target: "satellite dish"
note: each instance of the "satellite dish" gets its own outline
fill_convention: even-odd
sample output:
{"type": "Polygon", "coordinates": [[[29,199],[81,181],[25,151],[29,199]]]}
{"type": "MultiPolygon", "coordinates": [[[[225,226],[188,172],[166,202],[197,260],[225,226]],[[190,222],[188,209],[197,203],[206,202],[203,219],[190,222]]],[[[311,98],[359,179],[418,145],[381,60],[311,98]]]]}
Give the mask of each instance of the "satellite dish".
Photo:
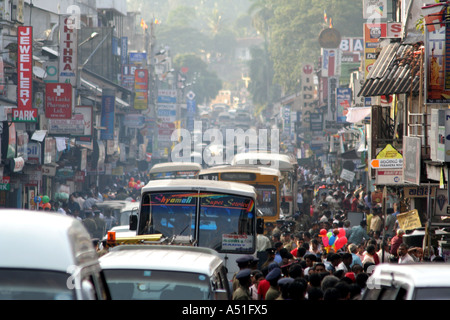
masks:
{"type": "Polygon", "coordinates": [[[37,77],[42,79],[46,77],[46,73],[45,70],[40,67],[36,66],[34,66],[33,69],[33,74],[37,77]]]}

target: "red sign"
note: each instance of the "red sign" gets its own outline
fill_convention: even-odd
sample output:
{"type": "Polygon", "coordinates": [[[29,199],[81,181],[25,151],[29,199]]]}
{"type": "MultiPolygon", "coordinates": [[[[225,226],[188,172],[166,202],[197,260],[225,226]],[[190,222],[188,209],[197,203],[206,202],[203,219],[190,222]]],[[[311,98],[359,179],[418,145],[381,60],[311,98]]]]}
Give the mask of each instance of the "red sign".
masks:
{"type": "Polygon", "coordinates": [[[18,81],[17,88],[17,107],[13,112],[13,121],[33,122],[37,122],[37,114],[36,110],[32,108],[32,73],[33,63],[32,46],[33,42],[32,33],[32,26],[18,26],[18,47],[17,70],[18,81]]]}
{"type": "Polygon", "coordinates": [[[45,99],[46,103],[46,108],[45,110],[46,118],[53,119],[72,119],[72,87],[70,83],[46,83],[46,95],[45,99]]]}

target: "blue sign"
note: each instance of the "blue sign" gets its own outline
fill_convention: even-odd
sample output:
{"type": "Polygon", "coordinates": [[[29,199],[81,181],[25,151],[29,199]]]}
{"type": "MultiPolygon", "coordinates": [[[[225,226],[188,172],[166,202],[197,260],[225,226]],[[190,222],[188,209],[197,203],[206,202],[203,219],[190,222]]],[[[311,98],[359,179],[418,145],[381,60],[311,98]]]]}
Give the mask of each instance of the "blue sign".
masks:
{"type": "Polygon", "coordinates": [[[187,127],[186,129],[191,132],[194,130],[194,120],[196,112],[196,102],[195,100],[187,99],[186,104],[187,102],[187,121],[186,125],[187,127]]]}
{"type": "Polygon", "coordinates": [[[115,97],[114,90],[103,89],[102,101],[101,118],[101,127],[106,128],[101,130],[100,139],[103,140],[114,140],[114,131],[115,109],[115,97]]]}
{"type": "Polygon", "coordinates": [[[128,37],[121,37],[121,63],[122,65],[126,65],[128,62],[128,37]]]}
{"type": "Polygon", "coordinates": [[[137,64],[142,63],[147,60],[147,53],[143,53],[131,52],[129,54],[129,63],[132,64],[139,63],[137,64]]]}
{"type": "Polygon", "coordinates": [[[177,97],[175,96],[164,96],[158,95],[157,100],[158,103],[175,104],[177,101],[177,97]]]}

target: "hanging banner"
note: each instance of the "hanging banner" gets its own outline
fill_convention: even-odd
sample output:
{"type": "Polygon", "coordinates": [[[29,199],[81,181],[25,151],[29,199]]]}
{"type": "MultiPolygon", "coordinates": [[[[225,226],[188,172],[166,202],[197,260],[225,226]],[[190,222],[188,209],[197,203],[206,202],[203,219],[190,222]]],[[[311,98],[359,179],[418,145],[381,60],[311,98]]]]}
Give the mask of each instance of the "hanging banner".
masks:
{"type": "Polygon", "coordinates": [[[134,108],[140,110],[144,110],[148,108],[148,70],[146,69],[139,69],[135,71],[135,93],[134,108]]]}
{"type": "Polygon", "coordinates": [[[78,47],[77,32],[76,25],[72,21],[72,16],[66,15],[61,15],[59,25],[60,36],[60,40],[59,45],[60,45],[59,68],[59,82],[64,83],[70,83],[73,87],[77,87],[77,76],[78,60],[77,53],[78,47]]]}
{"type": "Polygon", "coordinates": [[[17,75],[17,108],[13,108],[13,122],[37,122],[37,110],[33,108],[32,76],[33,62],[32,45],[33,41],[32,32],[32,27],[28,26],[19,26],[18,29],[17,75]]]}
{"type": "Polygon", "coordinates": [[[103,89],[102,98],[101,122],[101,126],[103,129],[101,130],[100,137],[101,140],[114,140],[114,132],[115,110],[115,91],[111,89],[107,89],[103,89]]]}
{"type": "Polygon", "coordinates": [[[336,121],[339,123],[345,123],[347,116],[349,107],[350,109],[351,102],[352,92],[350,88],[338,88],[336,89],[337,109],[337,116],[336,121]]]}

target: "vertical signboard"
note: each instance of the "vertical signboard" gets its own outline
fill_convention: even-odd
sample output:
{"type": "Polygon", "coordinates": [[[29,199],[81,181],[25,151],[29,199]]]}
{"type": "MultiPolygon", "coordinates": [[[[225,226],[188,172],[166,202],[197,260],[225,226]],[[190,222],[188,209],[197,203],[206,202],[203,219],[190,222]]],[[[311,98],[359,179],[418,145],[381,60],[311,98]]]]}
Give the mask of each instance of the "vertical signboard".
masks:
{"type": "Polygon", "coordinates": [[[337,88],[336,91],[337,91],[336,95],[337,103],[337,116],[336,121],[339,123],[345,123],[346,121],[348,110],[350,108],[352,92],[350,88],[337,88]]]}
{"type": "Polygon", "coordinates": [[[339,83],[339,79],[336,77],[329,77],[328,80],[328,107],[327,120],[330,121],[336,121],[336,114],[337,108],[336,103],[337,105],[336,92],[339,83]]]}
{"type": "Polygon", "coordinates": [[[364,41],[365,45],[364,50],[364,64],[365,78],[366,78],[376,60],[376,49],[378,45],[379,39],[387,36],[387,27],[386,23],[374,23],[370,24],[366,23],[364,25],[364,41]]]}
{"type": "Polygon", "coordinates": [[[194,122],[196,111],[196,103],[195,96],[194,92],[190,91],[187,95],[187,101],[186,99],[187,109],[187,121],[186,128],[189,132],[193,132],[194,128],[194,122]]]}
{"type": "Polygon", "coordinates": [[[101,129],[100,140],[114,140],[114,136],[115,104],[115,91],[111,89],[103,89],[102,98],[101,122],[101,127],[105,129],[101,129]]]}
{"type": "Polygon", "coordinates": [[[140,110],[144,110],[148,108],[148,70],[146,69],[137,69],[135,72],[135,93],[134,108],[140,110]]]}
{"type": "Polygon", "coordinates": [[[314,68],[313,64],[309,63],[304,63],[302,70],[302,76],[301,80],[302,86],[302,90],[301,111],[302,115],[301,120],[302,120],[301,124],[304,129],[309,127],[309,115],[314,112],[314,93],[315,89],[314,84],[314,68]]]}
{"type": "Polygon", "coordinates": [[[121,56],[121,63],[122,65],[126,65],[128,62],[128,37],[121,37],[120,44],[120,48],[121,48],[120,52],[121,56]]]}
{"type": "Polygon", "coordinates": [[[405,182],[414,184],[418,185],[420,184],[421,148],[421,139],[417,137],[413,137],[403,136],[403,150],[404,154],[403,169],[403,178],[405,182]]]}
{"type": "Polygon", "coordinates": [[[73,87],[77,87],[77,70],[78,66],[77,55],[77,49],[78,45],[76,24],[73,23],[72,16],[64,15],[60,17],[59,29],[60,33],[60,42],[59,71],[59,82],[66,83],[70,83],[73,87]]]}
{"type": "Polygon", "coordinates": [[[33,64],[32,45],[33,41],[32,32],[32,27],[28,26],[19,26],[18,29],[17,76],[17,108],[14,108],[13,113],[13,121],[18,122],[37,122],[37,110],[32,107],[33,96],[32,87],[32,72],[33,64]]]}
{"type": "Polygon", "coordinates": [[[322,77],[327,77],[340,76],[341,70],[341,51],[339,48],[333,49],[328,49],[322,48],[322,77]]]}

